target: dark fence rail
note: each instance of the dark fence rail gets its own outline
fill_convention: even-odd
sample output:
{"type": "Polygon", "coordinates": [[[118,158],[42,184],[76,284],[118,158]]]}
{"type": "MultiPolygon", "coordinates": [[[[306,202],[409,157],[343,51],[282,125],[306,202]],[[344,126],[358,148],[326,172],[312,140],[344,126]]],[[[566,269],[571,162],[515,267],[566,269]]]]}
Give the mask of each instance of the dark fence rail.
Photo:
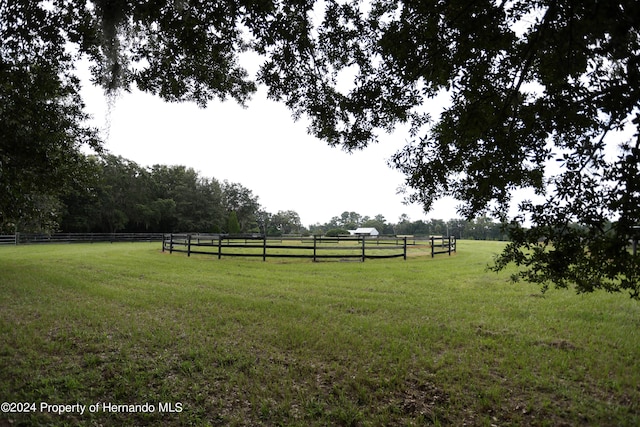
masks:
{"type": "Polygon", "coordinates": [[[432,258],[437,254],[448,253],[450,257],[451,252],[456,252],[456,240],[455,236],[430,236],[431,254],[432,258]]]}
{"type": "Polygon", "coordinates": [[[265,261],[268,257],[291,258],[307,258],[316,261],[320,259],[349,259],[360,260],[382,258],[402,258],[406,260],[408,246],[422,244],[431,246],[432,257],[439,253],[450,253],[456,251],[455,238],[434,237],[421,239],[413,236],[349,236],[327,237],[322,236],[300,237],[270,237],[259,234],[241,235],[185,233],[181,234],[164,234],[162,251],[187,253],[188,257],[192,254],[210,255],[220,259],[224,256],[260,257],[265,261]]]}
{"type": "Polygon", "coordinates": [[[307,258],[316,261],[323,259],[351,259],[364,261],[366,259],[403,257],[406,261],[407,253],[407,238],[400,239],[391,241],[363,236],[339,237],[272,237],[255,234],[251,235],[239,235],[171,234],[165,234],[162,247],[162,251],[187,253],[188,257],[192,254],[212,255],[220,259],[224,256],[261,257],[265,261],[267,257],[288,258],[307,258]]]}
{"type": "Polygon", "coordinates": [[[15,244],[56,243],[72,243],[123,242],[158,242],[163,240],[163,233],[58,233],[46,234],[24,233],[17,233],[13,235],[0,235],[0,244],[15,244]]]}
{"type": "Polygon", "coordinates": [[[12,235],[0,235],[0,245],[5,245],[9,244],[14,245],[16,244],[16,235],[14,234],[10,234],[12,235]]]}

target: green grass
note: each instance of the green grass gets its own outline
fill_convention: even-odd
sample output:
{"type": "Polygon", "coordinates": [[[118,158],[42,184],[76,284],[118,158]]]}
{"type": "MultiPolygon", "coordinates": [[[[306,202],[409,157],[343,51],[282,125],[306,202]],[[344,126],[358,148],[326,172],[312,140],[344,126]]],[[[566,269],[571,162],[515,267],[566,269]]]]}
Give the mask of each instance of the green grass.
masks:
{"type": "Polygon", "coordinates": [[[0,425],[370,425],[640,425],[640,304],[625,296],[600,293],[585,295],[552,290],[542,296],[535,285],[509,283],[509,271],[499,275],[484,270],[501,243],[459,241],[457,255],[420,256],[401,259],[314,263],[304,260],[222,258],[161,253],[159,244],[91,244],[0,247],[0,401],[63,404],[154,404],[154,413],[103,412],[59,415],[50,413],[0,413],[0,425]],[[182,412],[159,412],[160,401],[182,405],[182,412]]]}

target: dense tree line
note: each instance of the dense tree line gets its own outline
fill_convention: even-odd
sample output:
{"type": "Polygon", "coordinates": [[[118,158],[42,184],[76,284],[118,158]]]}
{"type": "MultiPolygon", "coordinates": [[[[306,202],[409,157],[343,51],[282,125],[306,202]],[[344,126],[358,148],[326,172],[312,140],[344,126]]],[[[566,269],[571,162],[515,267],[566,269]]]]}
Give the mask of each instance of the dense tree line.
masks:
{"type": "Polygon", "coordinates": [[[6,221],[1,224],[3,232],[23,231],[44,232],[56,231],[73,232],[170,232],[181,231],[228,232],[234,217],[238,227],[231,230],[241,232],[258,231],[258,214],[260,207],[257,196],[240,184],[200,176],[194,169],[183,166],[155,165],[151,167],[143,167],[134,162],[118,156],[106,154],[98,156],[90,156],[85,159],[85,176],[57,196],[41,196],[37,205],[39,215],[31,216],[29,221],[6,221]]]}

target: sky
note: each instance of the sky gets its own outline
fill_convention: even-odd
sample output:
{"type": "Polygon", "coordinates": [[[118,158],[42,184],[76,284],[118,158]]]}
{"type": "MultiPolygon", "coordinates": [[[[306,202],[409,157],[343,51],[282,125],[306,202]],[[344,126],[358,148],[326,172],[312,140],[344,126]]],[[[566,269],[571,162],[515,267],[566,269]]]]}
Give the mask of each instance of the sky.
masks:
{"type": "Polygon", "coordinates": [[[432,218],[447,219],[457,217],[453,200],[439,201],[428,215],[419,204],[405,205],[397,190],[404,182],[403,174],[387,166],[387,160],[408,142],[402,132],[381,136],[380,143],[350,154],[337,147],[333,148],[322,141],[307,134],[304,119],[295,122],[286,106],[267,99],[264,88],[259,90],[245,108],[232,101],[213,101],[204,109],[192,103],[168,103],[155,96],[135,90],[120,95],[111,108],[101,89],[86,82],[81,90],[87,112],[93,117],[92,124],[100,129],[108,151],[144,166],[157,164],[186,166],[195,169],[201,176],[238,183],[251,190],[263,208],[272,213],[294,209],[299,215],[303,225],[323,224],[345,211],[353,211],[372,218],[381,213],[389,223],[396,223],[403,213],[413,221],[432,218]]]}
{"type": "MultiPolygon", "coordinates": [[[[155,96],[137,91],[121,94],[110,110],[102,89],[90,85],[88,77],[88,64],[79,64],[78,75],[85,83],[82,93],[88,111],[93,117],[93,125],[101,129],[107,150],[144,166],[157,164],[186,166],[195,169],[201,176],[238,183],[251,190],[263,208],[272,213],[292,209],[299,214],[303,225],[323,224],[345,211],[354,211],[364,216],[383,215],[388,222],[395,223],[403,213],[412,220],[456,218],[456,201],[451,199],[436,201],[430,213],[425,213],[419,204],[405,205],[397,190],[404,182],[404,175],[386,165],[390,157],[407,143],[407,133],[402,131],[380,136],[380,143],[353,153],[346,153],[338,147],[334,148],[307,134],[304,119],[296,123],[285,106],[267,99],[264,88],[260,89],[244,109],[232,101],[213,101],[204,109],[192,103],[168,103],[155,96]]],[[[241,62],[254,77],[261,60],[256,54],[243,52],[241,62]]],[[[525,199],[539,200],[529,188],[515,193],[509,215],[517,213],[518,203],[525,199]]],[[[535,10],[531,16],[525,15],[514,27],[519,35],[536,22],[540,11],[535,10]]],[[[618,155],[615,148],[618,142],[630,138],[635,131],[634,125],[627,130],[609,138],[616,143],[611,145],[611,159],[618,155]]],[[[552,158],[547,165],[547,175],[558,173],[558,164],[552,158]]],[[[437,114],[440,100],[432,102],[433,113],[437,114]]],[[[534,86],[527,91],[538,90],[534,86]]],[[[344,77],[349,81],[348,71],[344,77]]]]}
{"type": "MultiPolygon", "coordinates": [[[[386,164],[392,155],[407,144],[407,132],[380,135],[380,142],[359,151],[348,153],[309,135],[304,119],[295,122],[286,106],[267,99],[264,88],[259,89],[245,109],[233,101],[213,101],[204,109],[193,103],[167,103],[158,97],[132,89],[132,93],[122,93],[110,109],[103,90],[88,83],[88,71],[77,73],[85,82],[82,92],[87,112],[93,116],[93,125],[100,129],[108,151],[146,167],[156,164],[181,165],[195,169],[203,177],[238,183],[251,190],[265,210],[274,214],[280,211],[292,210],[298,213],[303,225],[323,224],[346,211],[373,218],[380,213],[390,223],[397,223],[403,213],[411,220],[448,219],[460,217],[456,212],[457,201],[449,198],[434,202],[432,211],[425,213],[419,204],[406,205],[397,190],[404,182],[404,176],[386,164]]],[[[632,127],[612,137],[610,160],[619,154],[616,149],[617,143],[630,138],[636,130],[632,127]]],[[[531,190],[521,189],[514,195],[510,215],[514,217],[519,202],[525,199],[538,199],[531,190]]],[[[558,163],[552,160],[548,166],[547,174],[558,173],[558,163]]]]}

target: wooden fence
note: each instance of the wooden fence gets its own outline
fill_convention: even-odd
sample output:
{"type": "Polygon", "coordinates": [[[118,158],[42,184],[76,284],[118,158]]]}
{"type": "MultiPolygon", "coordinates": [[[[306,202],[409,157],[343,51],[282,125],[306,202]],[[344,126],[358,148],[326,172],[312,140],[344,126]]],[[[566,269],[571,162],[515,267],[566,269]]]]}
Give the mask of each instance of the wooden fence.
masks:
{"type": "Polygon", "coordinates": [[[250,235],[238,235],[172,234],[165,234],[162,247],[162,251],[187,253],[188,257],[192,254],[212,255],[220,259],[224,256],[261,257],[264,261],[269,257],[292,258],[307,258],[317,261],[321,259],[351,259],[363,261],[367,259],[382,258],[407,258],[407,237],[399,238],[372,238],[364,236],[336,237],[326,237],[316,236],[303,238],[279,237],[267,237],[258,234],[250,235]]]}
{"type": "Polygon", "coordinates": [[[21,244],[46,243],[72,243],[123,242],[154,242],[163,240],[163,233],[58,233],[46,234],[24,233],[16,233],[12,235],[0,235],[0,244],[10,244],[14,245],[21,244]]]}
{"type": "Polygon", "coordinates": [[[8,245],[6,244],[17,245],[16,234],[12,234],[10,235],[0,235],[0,245],[8,245]]]}
{"type": "Polygon", "coordinates": [[[260,234],[243,235],[205,234],[121,233],[58,233],[48,234],[16,233],[11,235],[0,235],[0,245],[7,244],[13,245],[24,244],[55,243],[141,242],[151,242],[162,241],[162,251],[211,255],[219,257],[229,256],[262,257],[264,261],[268,257],[310,258],[315,261],[326,258],[362,260],[380,258],[407,258],[407,248],[414,245],[429,244],[431,248],[431,257],[439,254],[456,252],[456,237],[432,236],[425,238],[417,238],[413,236],[349,236],[327,237],[321,236],[299,237],[265,237],[260,234]]]}
{"type": "Polygon", "coordinates": [[[455,236],[447,236],[449,237],[441,236],[430,236],[431,254],[432,258],[437,254],[448,253],[450,257],[451,252],[456,252],[456,240],[455,236]]]}

